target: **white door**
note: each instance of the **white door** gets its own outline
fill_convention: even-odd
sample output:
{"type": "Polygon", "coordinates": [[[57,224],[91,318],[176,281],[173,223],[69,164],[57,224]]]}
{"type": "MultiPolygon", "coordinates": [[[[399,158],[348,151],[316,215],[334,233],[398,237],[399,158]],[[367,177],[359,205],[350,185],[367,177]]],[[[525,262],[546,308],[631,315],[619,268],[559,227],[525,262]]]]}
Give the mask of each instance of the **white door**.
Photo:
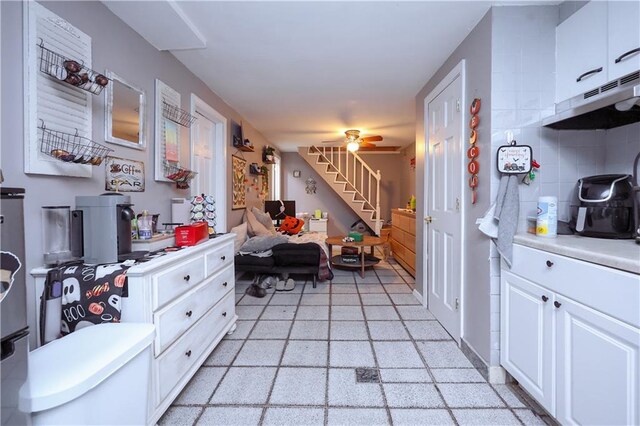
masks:
{"type": "Polygon", "coordinates": [[[553,375],[553,294],[549,291],[513,274],[503,270],[501,277],[501,336],[500,349],[501,364],[549,413],[554,414],[553,375]]]}
{"type": "Polygon", "coordinates": [[[214,164],[215,140],[215,124],[205,117],[197,113],[198,118],[192,126],[192,130],[195,134],[193,148],[193,159],[192,168],[198,173],[192,182],[192,194],[197,195],[203,194],[208,195],[214,195],[214,190],[215,168],[214,164]]]}
{"type": "Polygon", "coordinates": [[[557,419],[562,425],[581,424],[604,425],[639,425],[640,396],[639,392],[640,380],[640,335],[638,330],[615,319],[572,301],[558,296],[556,309],[557,340],[557,419]]]}
{"type": "Polygon", "coordinates": [[[428,307],[443,326],[456,341],[460,342],[461,328],[460,300],[462,276],[462,237],[461,182],[463,170],[462,149],[462,120],[463,116],[462,87],[462,76],[458,74],[432,99],[427,99],[426,111],[427,137],[427,168],[425,172],[425,184],[427,203],[425,226],[427,247],[426,252],[428,258],[426,275],[428,288],[428,307]]]}

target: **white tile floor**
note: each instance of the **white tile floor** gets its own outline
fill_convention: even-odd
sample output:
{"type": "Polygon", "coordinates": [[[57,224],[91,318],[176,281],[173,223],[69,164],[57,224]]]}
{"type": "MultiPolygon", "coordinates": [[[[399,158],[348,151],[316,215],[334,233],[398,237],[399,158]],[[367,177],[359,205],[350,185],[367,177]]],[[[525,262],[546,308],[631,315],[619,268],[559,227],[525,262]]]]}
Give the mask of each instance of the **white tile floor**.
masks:
{"type": "Polygon", "coordinates": [[[546,424],[506,385],[490,385],[472,365],[429,311],[422,307],[411,293],[412,278],[391,259],[372,271],[368,271],[364,280],[351,272],[335,271],[335,280],[312,287],[311,282],[298,281],[293,292],[282,293],[271,290],[264,299],[243,295],[251,280],[239,280],[236,285],[238,328],[221,342],[160,421],[160,425],[387,425],[471,424],[492,425],[522,424],[527,425],[546,424]],[[381,379],[375,383],[357,383],[355,367],[373,367],[381,379]]]}

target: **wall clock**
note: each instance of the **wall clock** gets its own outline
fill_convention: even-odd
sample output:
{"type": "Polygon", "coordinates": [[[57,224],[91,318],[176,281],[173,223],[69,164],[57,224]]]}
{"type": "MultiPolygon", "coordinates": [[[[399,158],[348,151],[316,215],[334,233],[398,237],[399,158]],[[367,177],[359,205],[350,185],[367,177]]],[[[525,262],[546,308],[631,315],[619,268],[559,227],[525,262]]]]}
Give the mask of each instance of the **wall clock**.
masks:
{"type": "Polygon", "coordinates": [[[519,174],[530,173],[532,166],[532,147],[525,145],[516,145],[515,140],[509,145],[499,146],[497,153],[497,168],[500,173],[509,174],[519,174]]]}

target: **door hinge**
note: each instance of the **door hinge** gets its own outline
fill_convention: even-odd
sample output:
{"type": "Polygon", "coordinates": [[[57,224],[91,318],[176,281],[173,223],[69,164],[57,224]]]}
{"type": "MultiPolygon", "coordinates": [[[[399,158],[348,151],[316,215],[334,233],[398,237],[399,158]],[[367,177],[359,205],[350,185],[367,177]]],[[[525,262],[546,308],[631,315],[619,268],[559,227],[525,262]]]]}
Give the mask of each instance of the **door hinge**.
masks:
{"type": "Polygon", "coordinates": [[[459,308],[459,298],[456,298],[455,301],[455,309],[458,310],[459,308]]]}
{"type": "Polygon", "coordinates": [[[460,100],[458,100],[460,99],[456,100],[456,111],[459,112],[460,112],[461,108],[460,100]]]}
{"type": "Polygon", "coordinates": [[[460,200],[457,196],[456,199],[456,211],[460,211],[460,200]]]}
{"type": "Polygon", "coordinates": [[[424,219],[425,223],[429,224],[432,223],[433,219],[431,216],[426,216],[424,219]]]}

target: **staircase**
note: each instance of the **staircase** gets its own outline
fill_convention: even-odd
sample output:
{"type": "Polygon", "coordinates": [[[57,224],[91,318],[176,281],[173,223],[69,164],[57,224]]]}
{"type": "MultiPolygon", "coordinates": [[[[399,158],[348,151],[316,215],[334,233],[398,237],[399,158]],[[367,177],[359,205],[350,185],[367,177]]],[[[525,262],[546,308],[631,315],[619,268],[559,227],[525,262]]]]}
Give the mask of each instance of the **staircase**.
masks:
{"type": "Polygon", "coordinates": [[[380,216],[380,186],[381,174],[379,170],[374,172],[356,153],[350,152],[342,147],[299,147],[298,152],[352,209],[378,236],[383,222],[380,216]]]}

